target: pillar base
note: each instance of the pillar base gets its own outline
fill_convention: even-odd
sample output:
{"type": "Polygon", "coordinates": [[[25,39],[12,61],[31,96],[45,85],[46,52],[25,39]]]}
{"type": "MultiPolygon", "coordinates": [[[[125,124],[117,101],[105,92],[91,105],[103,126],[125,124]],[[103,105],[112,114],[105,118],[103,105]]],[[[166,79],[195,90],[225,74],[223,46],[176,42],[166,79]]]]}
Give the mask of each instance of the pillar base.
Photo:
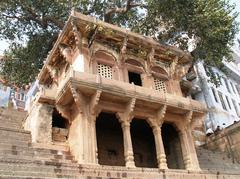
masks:
{"type": "Polygon", "coordinates": [[[135,164],[136,163],[132,161],[128,161],[127,163],[126,161],[126,167],[129,168],[136,168],[135,164]]]}

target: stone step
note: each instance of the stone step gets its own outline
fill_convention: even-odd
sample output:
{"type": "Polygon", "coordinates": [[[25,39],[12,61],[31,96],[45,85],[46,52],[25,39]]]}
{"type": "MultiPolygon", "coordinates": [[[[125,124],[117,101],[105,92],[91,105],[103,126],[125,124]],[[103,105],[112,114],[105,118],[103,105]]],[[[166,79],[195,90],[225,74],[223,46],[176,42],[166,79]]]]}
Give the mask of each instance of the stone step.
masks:
{"type": "Polygon", "coordinates": [[[198,148],[200,149],[197,149],[197,154],[199,161],[200,166],[203,170],[204,169],[212,171],[217,171],[222,172],[220,171],[229,172],[236,172],[240,173],[240,165],[236,163],[233,163],[232,159],[227,156],[226,153],[219,151],[213,151],[206,149],[202,148],[198,148]]]}
{"type": "Polygon", "coordinates": [[[22,178],[26,178],[28,179],[33,177],[42,178],[66,178],[64,179],[76,178],[76,175],[70,174],[72,173],[64,174],[57,172],[51,172],[47,173],[45,172],[31,171],[25,172],[27,171],[7,171],[0,169],[0,177],[1,175],[15,177],[22,176],[22,178]]]}
{"type": "MultiPolygon", "coordinates": [[[[36,176],[38,177],[26,176],[28,177],[24,176],[14,176],[4,175],[0,175],[0,179],[27,179],[25,178],[30,179],[57,179],[60,177],[55,178],[57,177],[42,177],[36,176]]],[[[76,177],[72,177],[75,179],[108,179],[110,178],[108,177],[100,177],[84,176],[79,175],[76,177]]],[[[112,176],[110,179],[121,179],[119,178],[112,178],[112,176]]],[[[66,177],[65,179],[67,179],[66,177]]]]}
{"type": "Polygon", "coordinates": [[[66,143],[58,143],[54,142],[53,144],[39,143],[34,143],[32,144],[33,148],[38,148],[52,150],[57,150],[69,152],[69,145],[68,147],[66,143]]]}
{"type": "Polygon", "coordinates": [[[42,165],[46,166],[63,167],[79,167],[79,164],[77,162],[73,161],[72,162],[68,161],[64,161],[43,159],[31,158],[27,157],[17,158],[13,158],[7,157],[9,158],[0,158],[0,162],[1,164],[12,165],[42,165]]]}
{"type": "Polygon", "coordinates": [[[77,165],[73,167],[74,166],[61,166],[61,164],[57,165],[45,165],[44,163],[40,164],[13,164],[11,163],[7,165],[2,163],[0,163],[0,168],[1,170],[10,171],[25,171],[29,172],[33,171],[44,172],[54,172],[58,171],[62,173],[71,171],[71,173],[74,173],[74,171],[77,175],[79,172],[79,166],[77,165]]]}
{"type": "Polygon", "coordinates": [[[28,140],[21,140],[17,139],[14,137],[9,137],[7,138],[1,138],[0,143],[0,148],[3,148],[1,147],[5,148],[5,146],[15,147],[18,146],[23,146],[25,147],[33,145],[31,144],[31,140],[30,139],[28,140]]]}
{"type": "MultiPolygon", "coordinates": [[[[26,179],[26,176],[17,176],[3,175],[0,174],[0,179],[26,179]]],[[[44,178],[40,177],[34,177],[28,176],[27,179],[58,179],[54,177],[42,177],[44,178]]]]}
{"type": "Polygon", "coordinates": [[[26,157],[30,156],[31,157],[39,157],[48,159],[65,160],[73,160],[73,156],[69,154],[56,153],[54,154],[49,152],[48,154],[47,151],[38,151],[29,149],[25,150],[17,150],[14,148],[11,150],[0,150],[0,156],[4,157],[5,156],[10,155],[14,155],[22,157],[24,155],[26,157]]]}
{"type": "Polygon", "coordinates": [[[24,121],[25,117],[19,116],[15,116],[9,115],[11,116],[5,115],[1,115],[0,113],[0,121],[13,121],[20,122],[24,121]]]}
{"type": "Polygon", "coordinates": [[[0,121],[0,127],[8,128],[13,129],[22,129],[23,128],[22,124],[19,124],[15,122],[4,122],[0,121]]]}
{"type": "Polygon", "coordinates": [[[30,135],[30,132],[22,129],[10,129],[6,127],[0,127],[0,133],[7,133],[5,132],[10,133],[19,133],[26,134],[30,135]]]}
{"type": "Polygon", "coordinates": [[[17,116],[26,116],[27,114],[27,112],[23,111],[21,111],[14,109],[0,108],[0,114],[2,115],[17,116]]]}
{"type": "MultiPolygon", "coordinates": [[[[8,139],[10,143],[11,142],[18,140],[26,141],[31,142],[31,136],[30,135],[26,135],[18,134],[20,135],[14,134],[16,135],[12,134],[1,134],[1,133],[0,131],[0,136],[1,138],[5,138],[4,142],[5,141],[7,140],[5,139],[8,139]]],[[[12,144],[14,144],[13,142],[12,144]]]]}
{"type": "Polygon", "coordinates": [[[7,150],[22,151],[27,151],[37,153],[49,154],[54,155],[54,154],[57,155],[71,155],[69,151],[61,150],[55,150],[51,149],[39,148],[31,147],[30,145],[28,146],[15,145],[17,146],[10,145],[6,145],[4,144],[0,146],[0,152],[9,151],[7,150]]]}
{"type": "Polygon", "coordinates": [[[17,139],[27,139],[25,140],[31,139],[31,135],[30,132],[20,129],[15,129],[3,127],[0,127],[0,134],[1,138],[5,137],[9,137],[13,138],[15,137],[17,139]]]}
{"type": "Polygon", "coordinates": [[[0,162],[3,161],[5,161],[9,159],[12,160],[16,160],[14,161],[19,162],[19,160],[23,160],[28,161],[32,160],[33,161],[35,160],[46,161],[60,163],[77,163],[71,159],[73,158],[62,158],[62,156],[58,155],[37,155],[25,152],[18,153],[14,151],[11,151],[13,152],[2,154],[0,152],[0,162]]]}

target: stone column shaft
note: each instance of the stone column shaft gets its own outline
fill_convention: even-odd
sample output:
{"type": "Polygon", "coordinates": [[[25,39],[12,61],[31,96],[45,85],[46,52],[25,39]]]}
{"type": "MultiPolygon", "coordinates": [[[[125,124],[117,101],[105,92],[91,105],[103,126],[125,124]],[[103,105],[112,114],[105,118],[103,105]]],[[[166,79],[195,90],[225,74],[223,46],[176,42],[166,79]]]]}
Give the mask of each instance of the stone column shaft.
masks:
{"type": "Polygon", "coordinates": [[[155,141],[156,151],[158,164],[158,168],[161,169],[168,169],[167,165],[165,152],[163,143],[162,138],[161,132],[161,128],[157,126],[153,127],[153,132],[155,141]]]}
{"type": "MultiPolygon", "coordinates": [[[[92,124],[93,138],[93,142],[92,140],[93,144],[93,152],[94,150],[93,156],[94,154],[93,159],[93,163],[98,164],[98,155],[97,140],[96,125],[96,121],[97,120],[93,120],[92,124]]],[[[96,119],[96,116],[94,116],[95,118],[96,119]]]]}
{"type": "Polygon", "coordinates": [[[135,165],[133,151],[131,136],[130,131],[130,122],[126,121],[123,121],[121,124],[123,133],[124,149],[125,163],[126,167],[133,168],[135,167],[135,165]]]}
{"type": "Polygon", "coordinates": [[[191,160],[189,147],[188,140],[186,133],[186,131],[184,130],[182,130],[180,136],[181,145],[182,147],[183,157],[185,168],[185,169],[190,170],[192,169],[192,162],[191,160]]]}

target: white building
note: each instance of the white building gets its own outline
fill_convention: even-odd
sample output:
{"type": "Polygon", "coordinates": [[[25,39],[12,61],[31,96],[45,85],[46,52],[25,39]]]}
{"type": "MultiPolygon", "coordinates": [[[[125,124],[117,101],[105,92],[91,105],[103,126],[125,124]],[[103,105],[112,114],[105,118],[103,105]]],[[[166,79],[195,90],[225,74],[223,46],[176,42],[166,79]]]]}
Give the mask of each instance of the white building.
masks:
{"type": "Polygon", "coordinates": [[[196,65],[196,70],[198,74],[196,81],[201,87],[201,92],[193,95],[192,97],[207,104],[209,111],[206,121],[205,120],[206,131],[214,131],[219,127],[221,129],[226,127],[240,120],[240,66],[239,68],[240,60],[240,55],[234,52],[233,57],[237,63],[229,62],[224,62],[228,75],[226,75],[221,71],[215,68],[213,70],[218,77],[220,75],[221,85],[217,87],[209,81],[209,79],[206,74],[206,70],[201,62],[196,65]]]}
{"type": "Polygon", "coordinates": [[[0,107],[8,107],[10,94],[11,90],[10,87],[8,87],[1,83],[1,78],[0,81],[0,107]]]}

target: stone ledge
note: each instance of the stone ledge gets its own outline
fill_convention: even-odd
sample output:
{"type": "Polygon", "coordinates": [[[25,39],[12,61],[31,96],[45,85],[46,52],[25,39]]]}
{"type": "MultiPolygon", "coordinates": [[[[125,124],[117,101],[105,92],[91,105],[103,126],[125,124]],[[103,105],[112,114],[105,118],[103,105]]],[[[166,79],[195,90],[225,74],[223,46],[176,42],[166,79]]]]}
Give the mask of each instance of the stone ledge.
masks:
{"type": "Polygon", "coordinates": [[[1,127],[0,125],[0,132],[1,130],[14,132],[27,134],[31,134],[31,132],[23,130],[24,129],[13,129],[15,128],[1,127]]]}
{"type": "Polygon", "coordinates": [[[206,113],[207,109],[206,105],[194,100],[187,98],[167,93],[162,93],[150,88],[142,87],[131,84],[124,82],[115,80],[111,80],[103,78],[97,75],[85,73],[75,72],[77,71],[70,70],[65,79],[59,85],[56,97],[56,102],[58,102],[64,94],[68,87],[73,84],[79,88],[90,89],[95,90],[99,90],[113,95],[124,96],[128,98],[132,98],[134,97],[141,100],[148,101],[153,103],[166,104],[173,107],[186,110],[186,111],[193,110],[193,112],[202,113],[206,113]]]}

